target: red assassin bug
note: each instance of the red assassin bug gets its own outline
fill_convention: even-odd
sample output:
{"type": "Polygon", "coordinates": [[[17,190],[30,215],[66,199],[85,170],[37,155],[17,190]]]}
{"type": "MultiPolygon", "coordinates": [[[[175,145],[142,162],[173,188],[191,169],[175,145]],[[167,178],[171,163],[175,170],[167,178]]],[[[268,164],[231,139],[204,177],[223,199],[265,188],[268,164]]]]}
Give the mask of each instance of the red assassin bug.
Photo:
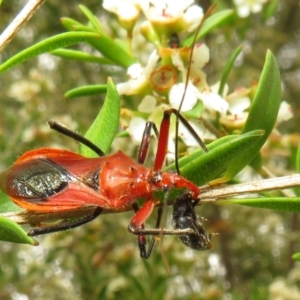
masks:
{"type": "MultiPolygon", "coordinates": [[[[121,152],[105,157],[89,159],[68,151],[55,149],[44,148],[27,152],[17,160],[14,165],[0,174],[0,186],[18,205],[32,212],[44,212],[55,213],[55,211],[71,211],[86,205],[95,207],[95,212],[76,221],[65,222],[54,226],[37,228],[30,231],[29,235],[33,236],[76,227],[92,220],[100,214],[104,209],[117,210],[127,208],[132,205],[136,208],[135,199],[139,197],[147,197],[148,199],[141,210],[137,211],[129,226],[130,231],[139,235],[139,240],[141,256],[146,258],[150,255],[153,245],[146,252],[145,245],[145,240],[143,236],[143,223],[151,212],[154,206],[153,191],[157,189],[165,190],[171,187],[184,187],[190,190],[195,200],[199,194],[199,189],[194,185],[178,175],[170,173],[162,173],[159,168],[152,170],[137,164],[121,152]],[[116,184],[122,188],[116,189],[116,184]],[[124,186],[119,184],[123,182],[124,186]]],[[[87,145],[102,155],[102,151],[79,135],[70,131],[54,122],[49,122],[51,127],[87,145]]],[[[155,125],[149,121],[146,126],[138,162],[143,162],[145,156],[151,128],[155,125]]],[[[162,127],[164,130],[171,114],[176,113],[189,128],[189,123],[175,110],[165,111],[162,127]]],[[[164,155],[157,155],[155,166],[162,164],[164,160],[164,155]]],[[[167,142],[167,137],[160,133],[159,144],[167,142]]],[[[175,231],[166,231],[162,234],[179,234],[175,231]]],[[[154,234],[156,233],[145,230],[145,234],[154,234]]]]}
{"type": "MultiPolygon", "coordinates": [[[[30,151],[21,156],[11,167],[0,173],[0,188],[7,193],[16,204],[23,208],[35,213],[47,212],[55,214],[56,211],[72,211],[84,206],[95,206],[95,211],[91,214],[83,217],[78,220],[65,222],[52,226],[32,229],[28,234],[32,236],[73,228],[86,223],[94,219],[104,210],[111,210],[116,211],[135,208],[136,214],[131,220],[128,228],[130,232],[138,235],[142,257],[149,257],[145,248],[145,238],[143,234],[143,225],[155,206],[154,190],[166,190],[173,187],[189,189],[193,199],[198,199],[200,191],[196,185],[175,173],[161,172],[166,153],[166,144],[168,140],[168,128],[171,114],[175,113],[180,119],[191,131],[201,144],[203,143],[186,120],[174,109],[165,111],[159,136],[158,149],[164,149],[157,152],[154,168],[149,169],[135,162],[120,151],[114,154],[97,158],[87,158],[75,153],[64,150],[48,148],[44,148],[30,151]],[[139,211],[135,202],[137,198],[145,198],[146,201],[139,211]]],[[[53,122],[48,122],[52,128],[85,144],[94,150],[100,155],[104,155],[101,150],[83,137],[53,122]]],[[[150,137],[151,128],[156,128],[153,122],[147,122],[138,159],[139,163],[143,163],[145,158],[150,137]]]]}
{"type": "Polygon", "coordinates": [[[32,229],[27,235],[33,236],[73,228],[91,221],[105,210],[114,211],[122,211],[134,208],[136,212],[128,227],[129,231],[138,235],[141,256],[145,258],[149,257],[154,243],[150,244],[150,248],[146,252],[146,244],[145,235],[170,234],[194,234],[195,230],[186,224],[177,230],[159,230],[160,216],[157,222],[157,228],[152,231],[144,228],[144,224],[151,213],[157,201],[154,197],[154,191],[159,190],[165,191],[171,188],[183,188],[189,191],[191,199],[195,200],[199,197],[200,190],[196,185],[179,175],[178,164],[177,165],[178,174],[161,171],[166,157],[171,113],[175,114],[178,122],[178,118],[187,127],[206,152],[205,145],[182,115],[175,109],[165,110],[159,134],[153,122],[147,122],[143,136],[137,163],[120,151],[114,154],[105,156],[99,148],[83,137],[53,122],[49,122],[50,127],[88,146],[98,154],[100,158],[87,158],[75,153],[58,149],[44,148],[30,151],[21,156],[10,168],[0,173],[0,188],[9,195],[15,203],[33,213],[52,213],[54,218],[56,212],[72,212],[84,207],[91,207],[95,208],[93,212],[87,215],[83,215],[77,220],[70,220],[51,226],[32,229]],[[152,127],[158,137],[158,149],[155,160],[154,167],[150,169],[143,166],[147,153],[152,127]],[[144,198],[145,202],[139,210],[136,202],[137,198],[144,198]]]}

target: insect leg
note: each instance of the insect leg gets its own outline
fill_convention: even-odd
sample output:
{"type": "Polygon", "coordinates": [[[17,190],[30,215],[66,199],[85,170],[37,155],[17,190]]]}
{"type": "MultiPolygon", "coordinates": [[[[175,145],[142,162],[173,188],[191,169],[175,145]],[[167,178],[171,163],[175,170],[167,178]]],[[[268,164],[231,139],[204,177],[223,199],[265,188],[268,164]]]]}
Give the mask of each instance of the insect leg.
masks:
{"type": "Polygon", "coordinates": [[[29,235],[27,236],[33,236],[46,234],[65,230],[75,228],[82,225],[87,223],[93,220],[102,213],[103,209],[99,207],[97,207],[93,213],[84,217],[81,218],[74,221],[62,222],[56,225],[31,229],[27,234],[29,235]]]}
{"type": "Polygon", "coordinates": [[[151,130],[153,129],[157,138],[159,137],[159,133],[156,126],[154,122],[149,121],[147,122],[146,122],[141,143],[139,150],[138,157],[138,163],[143,164],[144,164],[145,161],[147,156],[148,151],[151,138],[151,130]]]}
{"type": "MultiPolygon", "coordinates": [[[[153,234],[151,233],[148,234],[148,229],[145,229],[144,224],[143,223],[138,229],[133,230],[129,229],[130,232],[134,234],[138,235],[138,243],[140,251],[140,256],[145,259],[149,258],[152,252],[156,240],[153,234]],[[147,251],[146,247],[146,236],[144,235],[152,235],[152,238],[147,251]]],[[[159,206],[158,210],[158,214],[156,223],[155,230],[160,230],[159,228],[162,214],[163,208],[162,206],[159,206]]],[[[139,208],[136,202],[133,206],[133,207],[136,213],[139,209],[139,208]]]]}
{"type": "MultiPolygon", "coordinates": [[[[155,133],[156,137],[158,137],[159,133],[156,126],[154,122],[148,121],[145,126],[141,143],[139,150],[138,157],[138,163],[143,164],[145,162],[147,155],[151,138],[151,130],[153,129],[155,133]]],[[[148,251],[146,249],[146,238],[143,234],[138,234],[138,243],[140,251],[140,256],[143,258],[148,258],[151,254],[155,241],[154,236],[152,239],[150,243],[148,251]]],[[[130,232],[134,233],[140,229],[136,229],[134,228],[136,227],[132,226],[132,223],[140,222],[139,221],[133,218],[128,228],[130,232]]],[[[132,205],[135,212],[136,213],[140,210],[138,205],[139,204],[135,203],[132,205]]],[[[157,223],[160,224],[160,220],[161,216],[158,215],[157,223]]],[[[142,231],[145,227],[143,223],[141,226],[140,224],[140,228],[142,231]]],[[[152,211],[153,207],[151,208],[152,207],[145,209],[148,211],[152,211]]],[[[153,205],[153,203],[149,204],[153,205]]]]}

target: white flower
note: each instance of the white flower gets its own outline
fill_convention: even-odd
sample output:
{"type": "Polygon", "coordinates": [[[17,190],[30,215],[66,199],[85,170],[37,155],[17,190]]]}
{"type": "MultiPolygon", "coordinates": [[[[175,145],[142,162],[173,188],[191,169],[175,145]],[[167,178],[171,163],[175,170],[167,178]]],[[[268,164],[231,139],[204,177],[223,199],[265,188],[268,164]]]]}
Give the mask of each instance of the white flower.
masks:
{"type": "Polygon", "coordinates": [[[25,102],[33,99],[37,97],[37,96],[41,90],[41,86],[37,83],[31,81],[24,80],[13,83],[11,86],[8,93],[10,97],[14,98],[20,102],[25,102]]]}
{"type": "Polygon", "coordinates": [[[204,15],[203,10],[202,8],[196,5],[193,5],[187,9],[183,16],[185,20],[189,25],[189,26],[187,29],[188,32],[191,32],[196,29],[202,19],[204,15]]]}
{"type": "MultiPolygon", "coordinates": [[[[219,119],[220,123],[224,125],[229,128],[242,128],[244,125],[246,121],[248,116],[248,112],[244,112],[250,107],[251,102],[250,98],[248,96],[250,89],[242,88],[238,88],[231,94],[226,97],[227,100],[229,105],[228,109],[229,115],[224,115],[219,119]]],[[[217,83],[214,88],[219,88],[217,83]]]]}
{"type": "MultiPolygon", "coordinates": [[[[198,97],[198,91],[196,87],[190,82],[189,81],[187,88],[185,96],[181,109],[182,112],[191,110],[195,105],[197,101],[198,97]]],[[[174,85],[173,85],[169,92],[169,102],[172,107],[178,109],[180,104],[181,103],[184,91],[185,85],[184,83],[179,83],[174,85]]]]}
{"type": "MultiPolygon", "coordinates": [[[[201,43],[198,44],[194,46],[191,67],[191,74],[193,78],[193,81],[197,83],[203,87],[207,87],[206,80],[206,75],[202,70],[202,69],[208,62],[210,58],[210,54],[209,49],[205,44],[201,43]]],[[[183,72],[183,77],[186,76],[186,69],[183,61],[181,55],[183,55],[181,51],[183,49],[174,49],[176,50],[172,51],[171,57],[173,65],[181,72],[183,72]]]]}
{"type": "Polygon", "coordinates": [[[127,74],[128,74],[130,78],[127,82],[123,83],[117,84],[117,88],[119,95],[127,94],[126,95],[138,94],[141,89],[148,84],[149,84],[149,79],[150,75],[154,69],[159,58],[158,54],[157,56],[157,50],[153,51],[149,58],[149,60],[147,65],[144,69],[140,64],[135,64],[129,67],[127,74]]]}
{"type": "Polygon", "coordinates": [[[299,299],[300,295],[300,293],[296,285],[292,284],[286,281],[285,282],[283,278],[276,278],[269,287],[270,299],[281,300],[289,299],[290,300],[294,300],[299,299]]]}
{"type": "Polygon", "coordinates": [[[191,69],[192,76],[196,79],[193,80],[203,80],[204,77],[204,79],[206,84],[206,75],[202,70],[202,69],[208,62],[210,58],[210,53],[209,49],[205,44],[201,43],[198,44],[196,44],[193,50],[193,54],[192,58],[191,69]],[[202,75],[205,74],[205,76],[202,75]]]}
{"type": "Polygon", "coordinates": [[[210,56],[209,48],[204,44],[198,44],[194,46],[192,59],[191,68],[191,75],[193,79],[193,82],[197,87],[200,91],[209,91],[211,90],[207,83],[206,78],[206,73],[202,71],[202,68],[208,63],[210,56]]]}
{"type": "Polygon", "coordinates": [[[248,113],[246,112],[242,112],[236,115],[233,115],[221,116],[219,120],[220,123],[224,125],[228,128],[236,129],[240,129],[244,126],[246,121],[248,117],[248,113]]]}
{"type": "Polygon", "coordinates": [[[138,1],[130,0],[104,0],[103,3],[103,8],[117,15],[122,24],[125,23],[131,23],[133,20],[133,24],[138,19],[140,12],[138,4],[138,1]]]}
{"type": "MultiPolygon", "coordinates": [[[[225,100],[215,92],[213,92],[206,82],[206,75],[201,69],[208,63],[209,59],[209,48],[204,44],[197,44],[194,49],[193,54],[191,68],[191,74],[193,79],[193,83],[191,82],[188,83],[185,97],[180,111],[187,111],[192,109],[195,105],[198,99],[200,99],[208,109],[220,112],[221,114],[225,114],[228,109],[228,104],[226,100],[225,100]]],[[[184,92],[185,84],[183,83],[179,83],[172,86],[169,93],[169,102],[172,107],[178,109],[182,100],[182,96],[184,92]]],[[[172,61],[175,66],[183,73],[183,77],[185,77],[186,71],[182,60],[178,51],[174,51],[172,55],[172,61]]]]}
{"type": "Polygon", "coordinates": [[[257,13],[261,11],[263,4],[268,0],[234,0],[234,3],[237,7],[237,11],[238,15],[242,18],[245,18],[249,16],[251,12],[253,13],[257,13]]]}
{"type": "Polygon", "coordinates": [[[150,0],[146,5],[146,1],[142,4],[142,8],[146,17],[149,19],[154,18],[175,18],[181,16],[187,8],[189,8],[194,1],[195,0],[150,0]]]}
{"type": "Polygon", "coordinates": [[[277,118],[277,123],[284,122],[282,121],[287,121],[293,117],[292,109],[290,105],[285,101],[282,101],[281,105],[280,106],[277,118]]]}
{"type": "Polygon", "coordinates": [[[201,93],[199,91],[199,99],[204,103],[205,107],[209,109],[211,111],[216,111],[220,113],[222,115],[226,114],[227,110],[228,110],[229,106],[228,102],[219,95],[215,93],[209,91],[205,91],[201,93]]]}
{"type": "Polygon", "coordinates": [[[203,16],[203,12],[202,8],[196,5],[192,5],[194,2],[194,0],[151,0],[149,1],[142,1],[141,7],[147,19],[153,24],[157,24],[161,25],[164,24],[168,26],[173,27],[173,31],[178,32],[184,30],[193,31],[200,22],[203,16]],[[176,25],[174,28],[174,23],[176,25]]]}
{"type": "Polygon", "coordinates": [[[243,97],[231,99],[229,102],[229,106],[228,111],[233,115],[238,115],[240,114],[250,106],[251,102],[249,98],[250,97],[243,96],[243,97]]]}
{"type": "Polygon", "coordinates": [[[142,66],[138,63],[132,65],[128,68],[127,73],[127,74],[131,79],[136,80],[143,75],[143,71],[144,71],[142,66]]]}
{"type": "MultiPolygon", "coordinates": [[[[184,100],[181,109],[182,112],[191,110],[195,105],[198,99],[202,101],[206,108],[212,111],[217,111],[224,115],[227,111],[229,106],[227,101],[217,94],[210,91],[201,92],[189,81],[187,88],[184,100]]],[[[169,102],[172,107],[178,109],[181,101],[182,101],[182,96],[184,91],[185,85],[184,83],[180,83],[173,86],[169,93],[169,102]]]]}

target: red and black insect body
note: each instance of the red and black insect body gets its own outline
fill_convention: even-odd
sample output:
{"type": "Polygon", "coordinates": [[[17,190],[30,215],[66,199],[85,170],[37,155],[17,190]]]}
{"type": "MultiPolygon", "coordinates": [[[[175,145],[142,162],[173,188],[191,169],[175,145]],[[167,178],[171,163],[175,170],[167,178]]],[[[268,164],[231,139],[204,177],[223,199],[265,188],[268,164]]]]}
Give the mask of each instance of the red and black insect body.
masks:
{"type": "MultiPolygon", "coordinates": [[[[0,173],[0,188],[9,195],[16,204],[32,213],[52,213],[55,217],[55,213],[64,211],[71,212],[86,206],[95,207],[94,212],[79,219],[60,223],[54,226],[34,228],[28,234],[32,236],[73,228],[88,222],[98,216],[103,210],[116,211],[128,210],[134,208],[137,214],[131,219],[128,230],[138,236],[142,258],[150,255],[146,249],[146,240],[143,234],[144,224],[158,201],[154,197],[154,192],[158,190],[166,191],[171,188],[184,188],[190,192],[192,199],[197,199],[200,191],[196,185],[175,173],[169,173],[161,171],[166,156],[170,115],[174,112],[192,132],[202,142],[184,118],[176,110],[172,109],[165,112],[159,136],[158,149],[153,169],[142,166],[147,153],[151,129],[155,127],[154,123],[148,122],[146,126],[137,163],[120,151],[110,155],[97,158],[88,158],[72,152],[60,149],[44,148],[30,151],[21,156],[10,168],[0,173]],[[145,199],[143,206],[139,209],[136,203],[137,198],[145,199]]],[[[102,151],[83,137],[54,122],[49,122],[50,127],[85,144],[95,150],[99,155],[103,155],[102,151]]]]}

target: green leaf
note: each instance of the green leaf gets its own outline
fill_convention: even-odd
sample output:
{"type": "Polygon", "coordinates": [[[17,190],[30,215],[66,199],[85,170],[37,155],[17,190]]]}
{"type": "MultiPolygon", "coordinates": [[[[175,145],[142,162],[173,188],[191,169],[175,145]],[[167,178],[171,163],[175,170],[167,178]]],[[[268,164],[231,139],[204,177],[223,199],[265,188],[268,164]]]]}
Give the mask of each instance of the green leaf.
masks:
{"type": "Polygon", "coordinates": [[[116,63],[116,64],[125,68],[129,68],[128,67],[136,62],[134,58],[130,56],[130,54],[126,51],[114,41],[114,40],[107,36],[103,34],[98,41],[95,39],[92,41],[88,43],[94,47],[107,58],[116,63]]]}
{"type": "Polygon", "coordinates": [[[223,95],[224,88],[227,82],[227,79],[230,72],[237,57],[240,53],[242,49],[242,46],[239,46],[232,54],[227,62],[227,63],[223,70],[220,82],[220,85],[218,93],[219,95],[223,95]]]}
{"type": "Polygon", "coordinates": [[[80,24],[82,25],[77,25],[73,26],[73,31],[80,31],[89,32],[93,32],[98,33],[94,28],[84,25],[80,24]]]}
{"type": "Polygon", "coordinates": [[[93,26],[96,31],[100,33],[103,33],[103,31],[100,23],[97,17],[86,7],[82,5],[79,5],[80,10],[82,11],[85,16],[86,16],[93,26]]]}
{"type": "Polygon", "coordinates": [[[293,254],[292,258],[295,260],[300,261],[300,252],[293,254]]]}
{"type": "Polygon", "coordinates": [[[253,102],[250,109],[249,116],[243,129],[243,133],[258,129],[263,129],[266,134],[264,138],[266,141],[273,128],[277,118],[277,116],[281,102],[281,82],[279,70],[276,60],[272,53],[268,49],[264,66],[262,73],[260,77],[259,83],[253,102]]]}
{"type": "MultiPolygon", "coordinates": [[[[190,154],[179,159],[178,163],[180,168],[185,167],[183,166],[187,165],[192,162],[198,158],[203,155],[205,155],[202,148],[200,148],[190,154]]],[[[237,135],[228,135],[214,141],[207,146],[208,150],[210,151],[234,140],[239,136],[237,135]]],[[[174,163],[164,168],[166,169],[163,170],[170,170],[175,171],[175,164],[174,163]]]]}
{"type": "Polygon", "coordinates": [[[11,200],[8,195],[0,190],[0,213],[7,212],[15,212],[23,210],[13,202],[11,200]]]}
{"type": "MultiPolygon", "coordinates": [[[[74,28],[78,26],[82,26],[84,25],[79,22],[73,19],[64,17],[60,19],[61,24],[69,31],[74,31],[74,28]]],[[[87,31],[89,31],[88,29],[87,31]]]]}
{"type": "Polygon", "coordinates": [[[38,242],[32,238],[27,235],[26,231],[20,226],[14,222],[8,219],[1,216],[0,217],[0,240],[5,241],[17,243],[20,243],[34,245],[38,245],[38,242]]]}
{"type": "MultiPolygon", "coordinates": [[[[127,68],[131,65],[135,63],[136,61],[123,47],[119,45],[119,43],[115,41],[103,33],[99,33],[101,37],[98,41],[95,40],[89,43],[94,47],[107,58],[111,61],[120,66],[127,68]]],[[[91,31],[95,31],[95,30],[70,19],[64,19],[60,20],[64,23],[64,25],[68,30],[83,31],[87,32],[91,31]]]]}
{"type": "Polygon", "coordinates": [[[281,83],[279,69],[275,58],[271,52],[267,51],[266,59],[262,73],[260,77],[259,84],[253,101],[250,110],[246,123],[242,131],[244,133],[256,130],[264,130],[265,133],[263,137],[247,147],[243,152],[240,152],[232,162],[223,178],[218,181],[218,183],[226,182],[232,178],[238,173],[257,155],[264,143],[265,143],[275,124],[281,101],[281,89],[280,87],[281,83]]]}
{"type": "MultiPolygon", "coordinates": [[[[220,25],[227,21],[234,13],[234,11],[232,10],[224,10],[222,11],[217,13],[213,15],[206,20],[201,28],[197,37],[197,41],[198,41],[215,28],[220,25]]],[[[188,37],[182,42],[183,46],[191,47],[193,42],[194,37],[194,33],[192,33],[188,35],[188,37]]]]}
{"type": "Polygon", "coordinates": [[[277,0],[272,0],[274,1],[270,1],[265,4],[262,13],[263,17],[264,21],[265,21],[270,18],[274,16],[274,14],[278,11],[278,7],[279,1],[277,0]]]}
{"type": "Polygon", "coordinates": [[[60,20],[63,26],[69,31],[79,31],[90,32],[99,33],[97,30],[92,27],[87,26],[82,24],[75,20],[70,18],[61,18],[61,20],[60,20]]]}
{"type": "Polygon", "coordinates": [[[70,46],[82,42],[95,42],[95,40],[99,40],[100,35],[96,33],[84,32],[69,32],[57,35],[42,41],[20,52],[5,62],[0,66],[0,73],[1,73],[27,60],[40,54],[52,51],[58,48],[70,46]]]}
{"type": "Polygon", "coordinates": [[[87,86],[84,86],[72,89],[65,93],[64,96],[67,98],[71,98],[78,97],[95,95],[104,94],[107,90],[107,85],[91,85],[87,86]]]}
{"type": "MultiPolygon", "coordinates": [[[[262,138],[264,131],[258,130],[241,135],[234,135],[221,138],[208,145],[208,152],[204,153],[200,149],[185,157],[179,160],[180,173],[184,177],[198,185],[206,184],[216,178],[221,176],[232,163],[237,155],[244,152],[244,150],[258,140],[262,138]]],[[[169,170],[174,170],[174,164],[173,164],[164,169],[169,170]]]]}
{"type": "Polygon", "coordinates": [[[218,199],[217,204],[223,205],[230,204],[236,204],[254,207],[261,208],[276,210],[292,212],[300,213],[300,197],[294,197],[290,198],[286,197],[273,197],[271,198],[248,198],[224,200],[219,200],[218,199]]]}
{"type": "MultiPolygon", "coordinates": [[[[300,173],[300,142],[299,142],[296,155],[296,172],[299,173],[300,173]]],[[[299,196],[300,198],[300,187],[297,187],[292,190],[295,192],[296,196],[299,196]]]]}
{"type": "Polygon", "coordinates": [[[81,51],[66,49],[57,49],[50,52],[51,54],[64,58],[80,61],[86,62],[97,63],[102,65],[103,64],[115,65],[112,61],[106,58],[102,57],[95,56],[81,51]]]}
{"type": "MultiPolygon", "coordinates": [[[[120,112],[120,99],[117,91],[113,82],[111,78],[108,78],[107,85],[107,94],[102,108],[98,115],[89,129],[85,135],[86,138],[90,140],[94,143],[105,153],[107,153],[115,136],[119,126],[120,112]]],[[[87,157],[93,157],[97,156],[93,151],[84,145],[81,144],[79,148],[79,153],[87,157]]]]}
{"type": "Polygon", "coordinates": [[[297,151],[296,160],[296,169],[297,173],[300,173],[300,142],[299,142],[297,151]]]}
{"type": "Polygon", "coordinates": [[[202,101],[197,101],[196,105],[190,110],[182,113],[186,119],[187,118],[198,119],[203,113],[204,109],[204,105],[202,101]]]}
{"type": "Polygon", "coordinates": [[[128,131],[121,131],[123,132],[119,132],[116,136],[117,137],[125,138],[126,136],[126,138],[130,137],[130,135],[128,131]]]}

